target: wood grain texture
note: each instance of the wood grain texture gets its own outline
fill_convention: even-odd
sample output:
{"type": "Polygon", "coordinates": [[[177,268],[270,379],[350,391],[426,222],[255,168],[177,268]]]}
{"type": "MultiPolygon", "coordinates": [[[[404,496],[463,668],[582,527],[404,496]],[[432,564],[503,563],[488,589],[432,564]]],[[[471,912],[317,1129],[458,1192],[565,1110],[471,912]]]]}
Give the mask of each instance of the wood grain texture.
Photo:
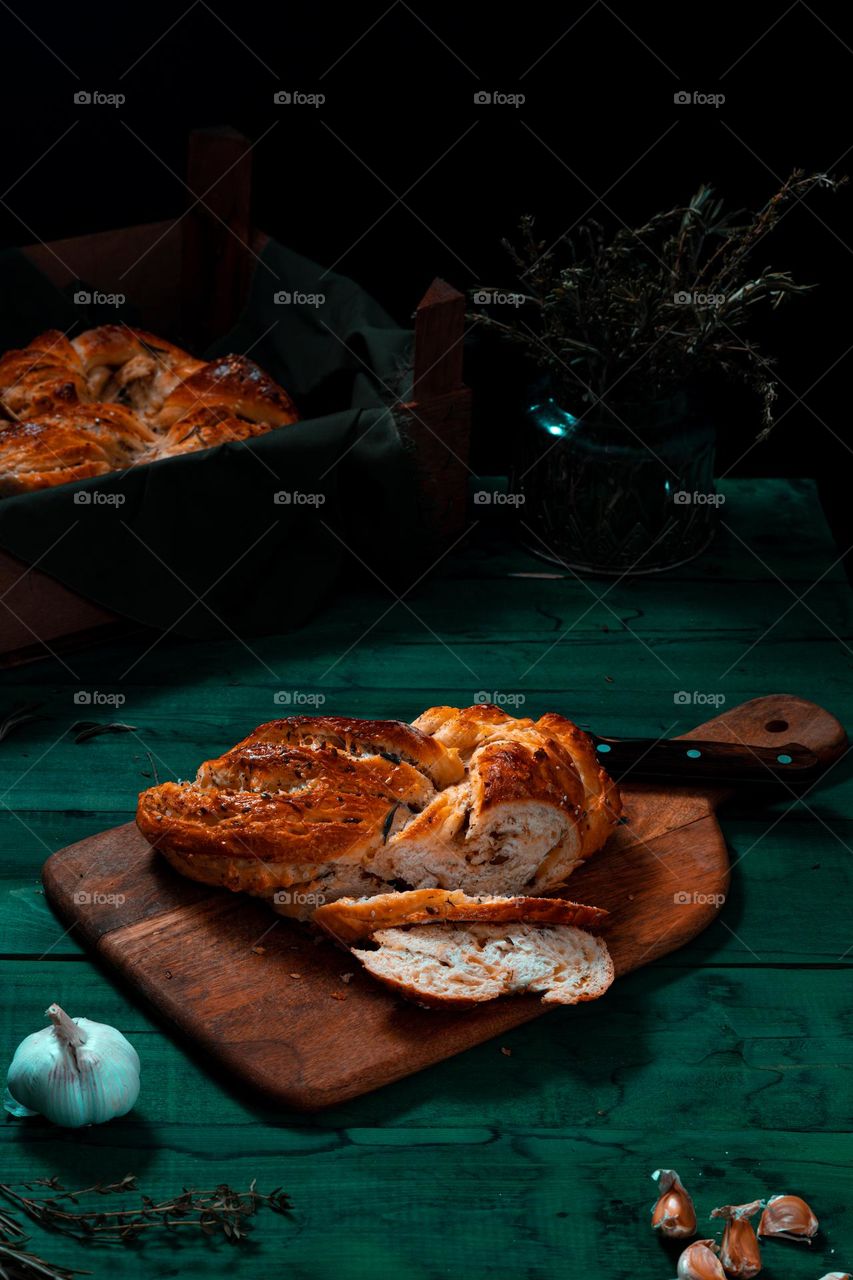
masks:
{"type": "Polygon", "coordinates": [[[231,128],[194,129],[189,136],[187,169],[188,207],[182,221],[181,298],[183,330],[196,350],[201,350],[230,330],[246,302],[254,261],[249,248],[252,235],[251,216],[252,156],[249,140],[231,128]]]}
{"type": "Polygon", "coordinates": [[[469,468],[471,417],[471,391],[462,383],[466,296],[444,281],[436,277],[418,305],[415,318],[411,398],[403,407],[403,433],[411,445],[413,466],[417,475],[420,522],[429,535],[426,553],[431,567],[437,554],[460,536],[465,527],[469,468]]]}
{"type": "MultiPolygon", "coordinates": [[[[262,1096],[302,1110],[338,1104],[446,1058],[542,1014],[539,997],[518,997],[458,1013],[426,1011],[400,1001],[353,964],[345,952],[313,938],[300,925],[274,918],[263,904],[188,881],[174,874],[130,823],[62,850],[48,860],[43,875],[47,898],[66,921],[78,924],[79,934],[168,1020],[262,1096]]],[[[671,791],[648,786],[625,789],[625,824],[617,829],[607,847],[573,877],[567,896],[610,910],[606,937],[619,976],[683,946],[711,922],[725,900],[730,882],[725,844],[714,810],[728,792],[691,789],[671,791]]],[[[820,708],[789,695],[772,695],[732,709],[695,730],[711,740],[772,744],[778,723],[786,724],[786,737],[814,750],[827,764],[836,758],[846,739],[840,723],[820,708]]]]}
{"type": "Polygon", "coordinates": [[[85,599],[45,573],[30,567],[0,548],[0,664],[9,665],[47,655],[58,639],[73,631],[88,632],[116,623],[116,617],[93,602],[85,599]]]}

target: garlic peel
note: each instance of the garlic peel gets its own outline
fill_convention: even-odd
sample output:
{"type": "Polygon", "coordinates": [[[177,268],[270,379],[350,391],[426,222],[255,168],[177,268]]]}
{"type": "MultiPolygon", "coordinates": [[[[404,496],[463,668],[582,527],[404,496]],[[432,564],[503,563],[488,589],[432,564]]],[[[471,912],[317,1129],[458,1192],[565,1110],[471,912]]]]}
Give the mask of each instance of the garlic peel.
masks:
{"type": "Polygon", "coordinates": [[[800,1197],[786,1194],[772,1196],[767,1202],[758,1227],[758,1236],[763,1237],[771,1237],[803,1242],[809,1244],[819,1230],[819,1221],[809,1205],[800,1197]]]}
{"type": "Polygon", "coordinates": [[[26,1037],[17,1048],[8,1072],[4,1107],[15,1116],[39,1114],[62,1126],[73,1128],[100,1123],[126,1114],[136,1102],[140,1086],[140,1063],[135,1049],[119,1031],[112,1027],[83,1018],[69,1018],[59,1006],[54,1004],[47,1011],[52,1025],[26,1037]]]}

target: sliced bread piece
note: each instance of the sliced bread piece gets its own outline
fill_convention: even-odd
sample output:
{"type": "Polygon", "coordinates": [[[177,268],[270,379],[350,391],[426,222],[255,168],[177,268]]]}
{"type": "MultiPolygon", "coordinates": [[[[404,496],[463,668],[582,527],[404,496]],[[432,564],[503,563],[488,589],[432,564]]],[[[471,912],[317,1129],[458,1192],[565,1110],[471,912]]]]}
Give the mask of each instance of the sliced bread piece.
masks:
{"type": "Polygon", "coordinates": [[[471,896],[460,890],[424,889],[411,891],[383,893],[372,897],[342,898],[319,907],[311,919],[337,940],[347,945],[368,937],[383,929],[424,923],[477,922],[492,924],[507,922],[541,923],[593,927],[602,923],[608,915],[607,910],[556,898],[471,896]]]}
{"type": "Polygon", "coordinates": [[[517,922],[500,924],[466,923],[433,924],[380,930],[372,936],[377,950],[353,949],[353,953],[371,974],[409,999],[430,1007],[465,1008],[505,995],[542,992],[543,1004],[571,1004],[598,998],[614,980],[613,964],[604,941],[571,925],[540,925],[517,922]]]}

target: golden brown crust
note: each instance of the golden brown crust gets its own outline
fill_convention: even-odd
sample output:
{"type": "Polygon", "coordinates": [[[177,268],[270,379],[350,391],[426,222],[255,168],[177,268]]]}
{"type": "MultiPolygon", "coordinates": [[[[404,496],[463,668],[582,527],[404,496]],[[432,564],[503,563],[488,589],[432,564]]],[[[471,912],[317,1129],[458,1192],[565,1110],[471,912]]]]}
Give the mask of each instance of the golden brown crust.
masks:
{"type": "Polygon", "coordinates": [[[136,357],[146,354],[163,363],[182,371],[184,377],[204,365],[181,348],[165,340],[140,329],[135,329],[123,324],[101,326],[86,331],[70,343],[86,372],[102,366],[117,367],[136,357]]]}
{"type": "Polygon", "coordinates": [[[97,442],[76,429],[65,427],[52,428],[49,422],[17,424],[3,431],[0,437],[0,496],[11,496],[106,474],[114,469],[97,442]]]}
{"type": "Polygon", "coordinates": [[[201,765],[195,783],[161,785],[140,794],[136,822],[149,842],[194,865],[196,878],[264,896],[277,887],[311,883],[328,863],[362,866],[391,832],[398,809],[407,814],[423,806],[433,794],[433,784],[420,767],[383,750],[391,742],[414,758],[418,751],[435,770],[444,752],[400,722],[364,722],[333,717],[296,717],[263,725],[222,756],[201,765]],[[359,748],[352,756],[343,744],[359,748]]]}
{"type": "Polygon", "coordinates": [[[245,357],[230,356],[208,363],[197,360],[182,349],[143,330],[116,323],[89,330],[71,341],[57,331],[46,331],[20,350],[10,351],[0,358],[0,495],[29,492],[232,441],[249,439],[299,418],[289,396],[270,378],[245,357]],[[17,424],[27,429],[10,434],[17,424]]]}
{"type": "Polygon", "coordinates": [[[206,364],[179,384],[166,400],[157,417],[157,426],[164,429],[198,408],[226,408],[236,417],[273,427],[289,425],[299,420],[294,404],[287,393],[253,362],[245,357],[231,354],[206,364]]]}
{"type": "Polygon", "coordinates": [[[464,778],[464,769],[456,752],[443,746],[422,731],[403,721],[367,720],[335,716],[302,717],[294,716],[260,726],[250,738],[254,741],[280,741],[311,746],[322,745],[357,756],[378,755],[388,758],[393,763],[406,762],[422,770],[439,786],[446,786],[464,778]]]}
{"type": "Polygon", "coordinates": [[[137,417],[122,406],[105,404],[72,404],[62,411],[14,424],[0,431],[0,495],[7,496],[59,485],[109,473],[131,466],[140,450],[150,447],[153,435],[137,417]]]}
{"type": "Polygon", "coordinates": [[[622,801],[619,789],[602,766],[592,741],[577,725],[557,713],[546,713],[536,723],[537,730],[544,735],[553,736],[571,756],[585,789],[586,798],[583,819],[586,829],[585,850],[594,851],[605,839],[622,814],[622,801]]]}
{"type": "Polygon", "coordinates": [[[50,330],[40,335],[23,349],[7,351],[0,359],[0,402],[7,417],[16,420],[80,401],[87,397],[87,386],[84,371],[75,350],[60,331],[50,330]]]}
{"type": "Polygon", "coordinates": [[[466,762],[476,753],[484,809],[536,794],[543,800],[554,800],[558,793],[562,807],[572,806],[582,835],[578,856],[585,858],[602,845],[622,811],[620,792],[604,770],[590,738],[572,722],[557,713],[546,713],[537,721],[527,718],[516,718],[487,702],[463,709],[441,706],[428,709],[413,723],[441,741],[457,748],[466,762]]]}
{"type": "Polygon", "coordinates": [[[421,728],[396,721],[367,721],[335,716],[293,717],[264,724],[222,756],[201,765],[195,782],[155,786],[140,796],[137,820],[144,835],[193,878],[264,896],[278,888],[298,889],[313,905],[390,889],[465,889],[468,893],[539,896],[561,888],[572,869],[604,842],[614,819],[598,807],[602,789],[613,787],[585,757],[582,764],[592,790],[587,792],[569,749],[589,752],[590,744],[583,734],[575,741],[569,721],[548,721],[545,735],[532,725],[487,708],[476,708],[487,739],[479,748],[471,738],[475,716],[464,713],[465,748],[452,745],[462,735],[431,736],[421,728]]]}
{"type": "Polygon", "coordinates": [[[426,889],[406,892],[385,893],[366,899],[343,898],[319,907],[311,919],[344,946],[369,937],[381,929],[427,923],[468,922],[498,923],[511,922],[570,925],[586,928],[601,925],[609,913],[603,909],[558,898],[522,897],[472,897],[459,890],[426,889]]]}
{"type": "Polygon", "coordinates": [[[269,429],[266,425],[247,421],[231,416],[225,408],[215,409],[200,409],[175,422],[158,442],[149,460],[157,460],[262,435],[269,429]]]}

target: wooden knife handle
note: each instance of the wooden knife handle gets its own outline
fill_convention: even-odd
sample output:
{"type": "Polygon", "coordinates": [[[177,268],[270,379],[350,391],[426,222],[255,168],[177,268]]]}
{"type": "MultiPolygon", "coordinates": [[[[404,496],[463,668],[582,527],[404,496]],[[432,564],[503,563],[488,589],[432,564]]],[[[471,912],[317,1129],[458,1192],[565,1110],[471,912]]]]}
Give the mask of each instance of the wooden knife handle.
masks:
{"type": "MultiPolygon", "coordinates": [[[[689,733],[656,745],[664,748],[663,764],[669,772],[657,775],[643,770],[644,761],[632,765],[629,758],[624,765],[628,782],[664,777],[686,784],[696,781],[714,804],[724,800],[738,784],[777,779],[791,787],[808,784],[846,752],[848,743],[845,729],[835,716],[818,705],[791,694],[780,693],[763,696],[726,709],[712,719],[700,724],[689,733]],[[696,757],[682,756],[678,774],[671,772],[676,758],[670,752],[685,752],[693,748],[716,747],[717,754],[696,757]],[[780,762],[779,755],[791,757],[791,764],[780,762]]],[[[602,764],[618,776],[613,750],[600,753],[602,764]]],[[[614,741],[592,736],[594,743],[614,741]]]]}
{"type": "Polygon", "coordinates": [[[687,783],[698,781],[727,785],[785,782],[792,786],[817,779],[822,768],[821,761],[812,750],[797,743],[786,742],[771,747],[689,737],[676,740],[593,738],[602,765],[618,780],[630,778],[634,780],[666,779],[687,783]]]}

